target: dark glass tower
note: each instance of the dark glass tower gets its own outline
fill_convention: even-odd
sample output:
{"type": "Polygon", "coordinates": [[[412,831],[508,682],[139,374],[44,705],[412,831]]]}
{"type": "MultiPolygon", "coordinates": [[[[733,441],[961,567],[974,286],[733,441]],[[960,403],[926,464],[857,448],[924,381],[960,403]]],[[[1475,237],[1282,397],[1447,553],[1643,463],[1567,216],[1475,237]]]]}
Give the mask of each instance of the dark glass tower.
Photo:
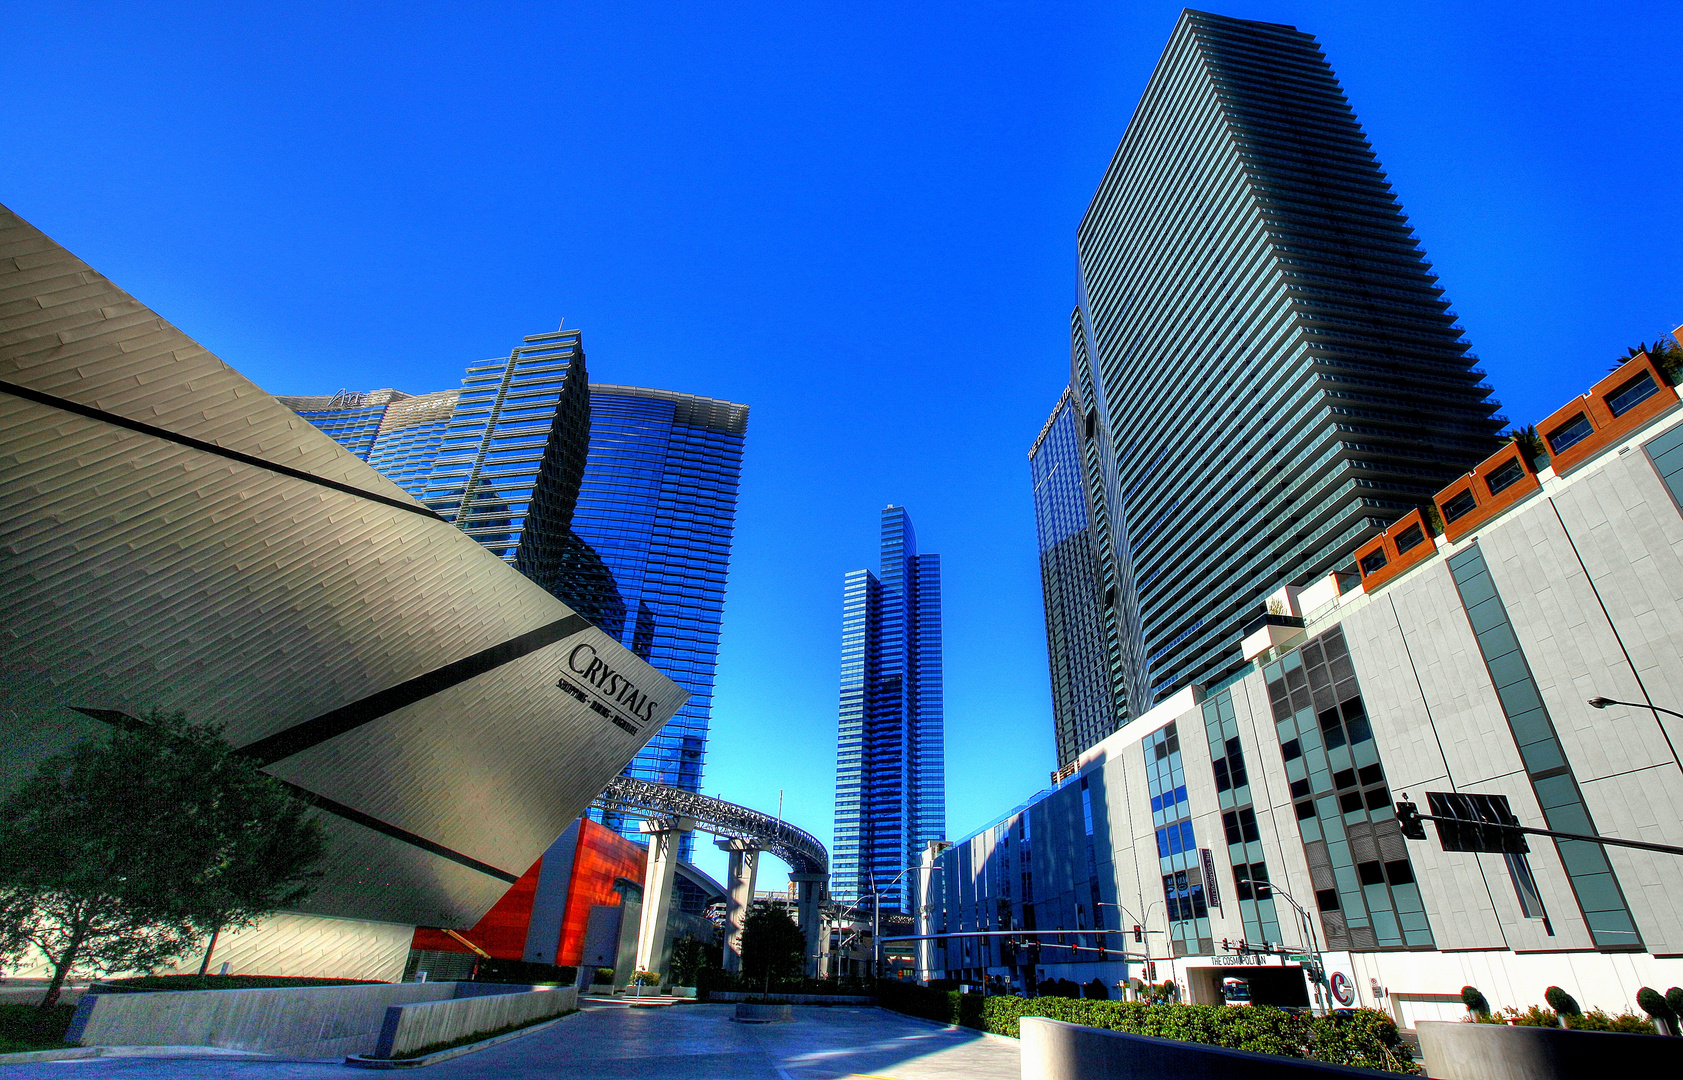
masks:
{"type": "Polygon", "coordinates": [[[902,872],[919,861],[924,842],[944,837],[944,729],[939,555],[919,553],[910,517],[902,507],[888,506],[881,516],[881,578],[864,569],[844,576],[842,669],[838,738],[837,787],[830,895],[843,904],[868,898],[880,888],[883,910],[908,911],[913,882],[902,872]]]}
{"type": "Polygon", "coordinates": [[[1100,445],[1094,459],[1106,507],[1114,588],[1105,592],[1119,635],[1117,662],[1128,717],[1188,683],[1214,684],[1241,670],[1240,629],[1279,584],[1301,584],[1339,568],[1354,548],[1495,450],[1503,424],[1433,273],[1334,75],[1313,37],[1288,26],[1244,21],[1184,10],[1078,231],[1079,287],[1072,385],[1091,406],[1083,426],[1100,445]]]}
{"type": "Polygon", "coordinates": [[[598,384],[591,386],[590,444],[571,528],[602,569],[580,574],[574,584],[575,609],[601,612],[603,628],[690,692],[691,698],[626,768],[629,775],[694,791],[700,791],[748,413],[748,406],[682,393],[598,384]]]}
{"type": "MultiPolygon", "coordinates": [[[[690,699],[625,769],[627,775],[700,791],[749,407],[684,393],[588,383],[579,330],[529,336],[508,357],[469,366],[461,389],[416,396],[388,390],[280,399],[689,691],[690,699]]],[[[636,821],[607,822],[638,840],[636,821]]]]}
{"type": "Polygon", "coordinates": [[[1046,622],[1057,762],[1062,766],[1115,730],[1119,719],[1112,693],[1099,555],[1088,505],[1088,477],[1084,465],[1080,414],[1073,393],[1066,388],[1029,452],[1046,622]]]}

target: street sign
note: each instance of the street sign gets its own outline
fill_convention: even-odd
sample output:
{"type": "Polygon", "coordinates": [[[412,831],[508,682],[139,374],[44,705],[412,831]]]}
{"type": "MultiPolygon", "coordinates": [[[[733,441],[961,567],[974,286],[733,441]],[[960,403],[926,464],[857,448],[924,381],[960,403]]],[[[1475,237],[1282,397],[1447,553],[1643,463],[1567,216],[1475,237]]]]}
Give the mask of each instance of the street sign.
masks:
{"type": "Polygon", "coordinates": [[[1287,962],[1304,963],[1310,961],[1311,957],[1304,954],[1289,954],[1286,958],[1287,962]]]}

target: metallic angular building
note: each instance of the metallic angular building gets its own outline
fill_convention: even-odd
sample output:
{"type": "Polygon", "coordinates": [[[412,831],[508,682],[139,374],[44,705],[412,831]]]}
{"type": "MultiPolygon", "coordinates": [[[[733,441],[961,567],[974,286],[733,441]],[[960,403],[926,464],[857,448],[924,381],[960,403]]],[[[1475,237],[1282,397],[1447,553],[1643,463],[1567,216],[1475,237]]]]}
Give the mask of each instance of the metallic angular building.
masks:
{"type": "Polygon", "coordinates": [[[1115,652],[1126,717],[1136,717],[1179,687],[1219,683],[1244,668],[1236,646],[1265,594],[1281,581],[1304,583],[1344,564],[1351,551],[1492,451],[1503,423],[1426,259],[1332,71],[1312,36],[1287,27],[1187,11],[1183,12],[1078,231],[1079,292],[1074,324],[1071,386],[1087,407],[1082,434],[1100,445],[1093,461],[1106,515],[1110,583],[1102,591],[1119,637],[1115,652]]]}
{"type": "Polygon", "coordinates": [[[226,724],[227,737],[317,808],[331,838],[325,876],[306,913],[403,925],[472,925],[523,874],[680,706],[686,692],[555,597],[517,572],[33,227],[0,207],[0,630],[0,791],[28,776],[34,763],[114,724],[134,724],[156,707],[226,724]]]}
{"type": "Polygon", "coordinates": [[[910,517],[902,507],[890,506],[881,511],[881,578],[864,569],[844,576],[842,665],[831,895],[842,904],[865,901],[879,892],[884,910],[908,911],[912,885],[904,871],[916,865],[924,843],[944,837],[944,728],[939,555],[919,553],[910,517]]]}
{"type": "Polygon", "coordinates": [[[1057,760],[1061,765],[1116,730],[1120,718],[1113,693],[1112,672],[1101,580],[1101,562],[1088,501],[1088,472],[1084,469],[1080,411],[1072,391],[1066,388],[1029,452],[1046,623],[1057,760]]]}

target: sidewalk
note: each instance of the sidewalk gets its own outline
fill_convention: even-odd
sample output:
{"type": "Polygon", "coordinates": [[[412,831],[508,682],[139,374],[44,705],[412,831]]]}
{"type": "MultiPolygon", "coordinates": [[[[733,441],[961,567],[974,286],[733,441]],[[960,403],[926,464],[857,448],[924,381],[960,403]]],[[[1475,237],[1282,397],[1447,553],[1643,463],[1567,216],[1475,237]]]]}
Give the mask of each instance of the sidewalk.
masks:
{"type": "MultiPolygon", "coordinates": [[[[864,1007],[796,1007],[792,1023],[745,1025],[732,1021],[733,1005],[680,1005],[658,1008],[629,1008],[623,998],[614,1003],[589,1004],[580,1014],[536,1034],[416,1071],[425,1080],[649,1080],[833,1080],[853,1076],[908,1080],[1020,1080],[1020,1056],[1016,1041],[963,1029],[948,1029],[879,1009],[864,1007]]],[[[0,1079],[121,1080],[316,1080],[327,1077],[366,1080],[373,1074],[335,1062],[136,1057],[0,1067],[0,1079]]]]}

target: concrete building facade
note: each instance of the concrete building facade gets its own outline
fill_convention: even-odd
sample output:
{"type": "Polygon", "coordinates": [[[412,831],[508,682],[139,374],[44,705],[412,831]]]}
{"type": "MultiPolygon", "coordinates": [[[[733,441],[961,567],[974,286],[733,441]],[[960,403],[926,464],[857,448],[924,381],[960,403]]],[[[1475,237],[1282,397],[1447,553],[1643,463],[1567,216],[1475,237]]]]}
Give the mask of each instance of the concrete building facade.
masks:
{"type": "Polygon", "coordinates": [[[1547,985],[1562,985],[1587,1008],[1634,1009],[1637,989],[1683,983],[1683,857],[1534,835],[1524,855],[1443,851],[1430,825],[1426,841],[1404,840],[1392,807],[1405,796],[1427,812],[1429,792],[1504,794],[1523,826],[1683,846],[1683,718],[1683,652],[1683,407],[1660,371],[1638,356],[1539,425],[1541,455],[1511,444],[1436,494],[1444,535],[1414,512],[1352,553],[1361,569],[1275,592],[1268,614],[1247,627],[1237,676],[1210,687],[1187,687],[1081,755],[1070,776],[980,832],[928,857],[926,934],[951,934],[929,947],[926,975],[976,982],[993,975],[1023,988],[1057,977],[1115,987],[1126,979],[1173,980],[1182,1000],[1218,1002],[1222,977],[1247,976],[1259,1001],[1387,1008],[1403,1023],[1461,1016],[1460,988],[1476,985],[1496,1007],[1540,1004],[1547,985]],[[1295,960],[1243,951],[1238,942],[1281,944],[1295,960]],[[1318,986],[1304,975],[1319,957],[1329,978],[1318,986]],[[981,930],[1042,932],[965,938],[981,930]],[[1591,707],[1598,697],[1635,704],[1591,707]]]}

